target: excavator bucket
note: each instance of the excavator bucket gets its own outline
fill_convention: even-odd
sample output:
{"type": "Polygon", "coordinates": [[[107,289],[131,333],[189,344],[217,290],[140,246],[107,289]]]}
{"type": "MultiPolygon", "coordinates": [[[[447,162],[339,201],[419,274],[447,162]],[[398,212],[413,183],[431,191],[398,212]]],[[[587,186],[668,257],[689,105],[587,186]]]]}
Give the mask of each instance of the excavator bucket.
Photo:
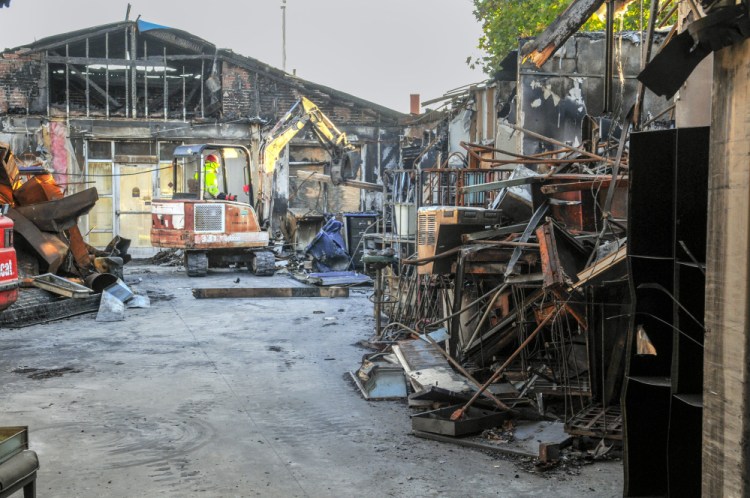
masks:
{"type": "Polygon", "coordinates": [[[325,171],[326,174],[330,175],[333,183],[337,185],[348,179],[356,179],[358,174],[361,163],[361,157],[357,151],[349,151],[332,160],[329,167],[331,171],[325,171]]]}

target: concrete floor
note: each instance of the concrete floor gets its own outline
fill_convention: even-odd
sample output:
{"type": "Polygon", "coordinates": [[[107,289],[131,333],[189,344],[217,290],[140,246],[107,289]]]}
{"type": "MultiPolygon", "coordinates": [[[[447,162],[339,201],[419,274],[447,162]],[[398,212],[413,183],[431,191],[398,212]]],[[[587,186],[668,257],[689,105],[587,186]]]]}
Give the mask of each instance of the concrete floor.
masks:
{"type": "Polygon", "coordinates": [[[349,299],[195,300],[190,287],[279,286],[299,285],[288,277],[255,278],[246,272],[217,271],[202,279],[189,279],[176,269],[147,266],[129,266],[125,277],[139,293],[149,292],[153,300],[151,309],[129,309],[125,322],[99,323],[90,315],[23,329],[0,331],[0,394],[3,408],[0,425],[29,425],[32,448],[40,454],[39,496],[79,497],[184,496],[597,496],[622,496],[622,469],[620,463],[597,463],[583,468],[579,477],[560,472],[544,475],[528,474],[515,462],[462,447],[411,437],[409,410],[403,402],[366,402],[348,379],[346,372],[356,367],[365,351],[354,344],[370,336],[374,326],[366,290],[355,291],[349,299]],[[61,376],[44,378],[44,370],[70,368],[61,376]],[[33,368],[42,370],[41,376],[12,371],[33,368]]]}

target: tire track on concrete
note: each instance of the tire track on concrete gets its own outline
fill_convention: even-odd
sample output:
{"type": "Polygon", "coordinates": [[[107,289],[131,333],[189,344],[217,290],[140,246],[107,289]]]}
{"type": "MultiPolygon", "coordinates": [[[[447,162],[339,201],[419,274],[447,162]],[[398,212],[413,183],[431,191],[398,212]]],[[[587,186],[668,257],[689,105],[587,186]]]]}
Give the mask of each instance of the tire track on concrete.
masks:
{"type": "Polygon", "coordinates": [[[269,440],[265,433],[248,410],[245,405],[237,394],[232,385],[220,371],[215,361],[213,360],[202,346],[195,333],[189,325],[185,321],[174,305],[170,301],[170,306],[185,328],[193,337],[196,344],[207,359],[213,366],[214,369],[232,394],[233,398],[239,403],[240,409],[257,430],[263,439],[265,444],[269,447],[279,462],[287,471],[289,475],[304,496],[309,496],[307,492],[290,466],[281,456],[271,440],[269,440]]]}

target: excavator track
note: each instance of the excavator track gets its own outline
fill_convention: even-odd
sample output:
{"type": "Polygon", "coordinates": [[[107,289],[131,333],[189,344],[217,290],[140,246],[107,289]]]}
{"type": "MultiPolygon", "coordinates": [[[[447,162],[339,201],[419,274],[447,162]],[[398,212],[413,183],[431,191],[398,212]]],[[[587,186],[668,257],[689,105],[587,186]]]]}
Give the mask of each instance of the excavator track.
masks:
{"type": "Polygon", "coordinates": [[[258,251],[254,253],[254,257],[251,263],[250,268],[256,276],[272,276],[275,272],[275,257],[273,252],[269,251],[258,251]]]}
{"type": "Polygon", "coordinates": [[[206,276],[208,267],[208,257],[206,252],[196,251],[185,251],[185,268],[186,272],[189,277],[202,277],[206,276]]]}

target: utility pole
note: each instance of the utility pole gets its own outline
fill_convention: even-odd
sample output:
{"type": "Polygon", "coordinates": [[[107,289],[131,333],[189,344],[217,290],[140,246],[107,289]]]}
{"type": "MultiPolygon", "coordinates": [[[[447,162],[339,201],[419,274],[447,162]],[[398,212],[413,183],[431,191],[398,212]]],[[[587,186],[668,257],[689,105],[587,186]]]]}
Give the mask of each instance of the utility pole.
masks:
{"type": "Polygon", "coordinates": [[[281,10],[282,12],[282,68],[286,73],[286,0],[282,0],[281,10]]]}

